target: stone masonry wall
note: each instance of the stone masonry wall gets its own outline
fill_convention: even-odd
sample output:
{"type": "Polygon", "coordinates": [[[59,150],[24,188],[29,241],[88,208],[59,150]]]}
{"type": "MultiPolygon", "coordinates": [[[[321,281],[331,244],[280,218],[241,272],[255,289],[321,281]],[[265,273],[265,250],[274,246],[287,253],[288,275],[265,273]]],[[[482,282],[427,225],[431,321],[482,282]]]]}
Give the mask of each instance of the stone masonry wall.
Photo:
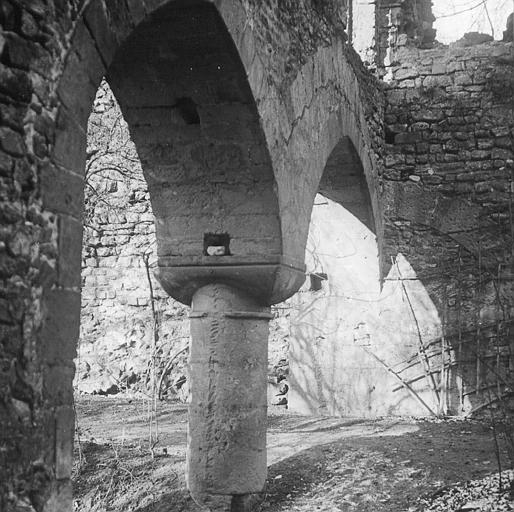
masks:
{"type": "Polygon", "coordinates": [[[58,169],[55,158],[64,148],[54,147],[60,101],[56,91],[69,38],[79,11],[79,1],[55,2],[34,1],[0,1],[0,336],[0,510],[10,512],[17,510],[64,510],[61,504],[71,502],[70,476],[72,467],[73,417],[72,382],[74,371],[75,344],[68,341],[78,338],[78,324],[73,321],[80,304],[80,294],[76,268],[80,255],[82,189],[74,185],[81,180],[72,168],[58,169]],[[61,318],[70,318],[65,325],[61,318]]]}
{"type": "Polygon", "coordinates": [[[155,226],[148,192],[137,153],[120,110],[107,84],[104,81],[98,92],[89,121],[86,175],[82,280],[82,309],[76,384],[79,392],[112,393],[127,390],[150,392],[152,364],[159,378],[170,358],[176,358],[171,372],[163,383],[163,390],[169,387],[171,395],[179,391],[189,337],[186,309],[163,292],[153,275],[156,260],[155,251],[155,226]],[[153,290],[153,300],[148,279],[147,263],[153,290]],[[152,299],[156,314],[155,325],[152,310],[152,299]]]}
{"type": "Polygon", "coordinates": [[[385,211],[386,233],[386,253],[390,259],[400,252],[408,259],[436,305],[443,324],[451,367],[455,370],[451,409],[457,412],[484,404],[493,384],[507,393],[513,377],[514,304],[513,215],[514,168],[513,163],[514,131],[514,48],[512,43],[493,42],[474,45],[467,38],[450,46],[423,50],[407,45],[398,47],[387,73],[391,77],[386,90],[384,191],[387,198],[385,211]]]}

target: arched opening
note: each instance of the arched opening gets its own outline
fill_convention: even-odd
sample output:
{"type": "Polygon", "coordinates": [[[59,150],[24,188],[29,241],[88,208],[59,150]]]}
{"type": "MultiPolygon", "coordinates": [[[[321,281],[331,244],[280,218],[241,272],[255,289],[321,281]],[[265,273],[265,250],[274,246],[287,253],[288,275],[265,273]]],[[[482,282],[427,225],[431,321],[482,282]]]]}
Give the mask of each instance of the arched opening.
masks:
{"type": "MultiPolygon", "coordinates": [[[[281,235],[273,172],[255,103],[237,51],[216,7],[208,2],[169,2],[133,28],[121,14],[93,1],[78,22],[59,86],[58,127],[50,163],[41,177],[44,208],[53,213],[54,231],[51,235],[58,245],[55,255],[58,260],[56,282],[43,286],[45,364],[42,377],[43,397],[49,430],[53,437],[45,456],[45,464],[55,469],[55,479],[49,476],[48,493],[63,511],[71,507],[70,477],[72,464],[73,428],[73,364],[80,321],[80,257],[82,244],[84,172],[86,160],[86,127],[94,96],[104,75],[112,88],[128,124],[149,190],[156,230],[158,260],[166,292],[187,304],[195,290],[213,281],[244,290],[260,308],[273,293],[276,265],[280,263],[281,235]]],[[[257,438],[260,444],[265,443],[265,426],[257,438]]]]}
{"type": "Polygon", "coordinates": [[[343,137],[336,145],[329,156],[319,186],[319,193],[328,199],[341,205],[347,210],[371,231],[375,233],[375,221],[368,186],[359,155],[349,137],[343,137]]]}
{"type": "MultiPolygon", "coordinates": [[[[155,219],[161,280],[169,294],[189,304],[192,292],[202,280],[209,282],[213,270],[226,283],[238,283],[229,273],[222,271],[221,267],[278,261],[281,253],[281,239],[277,198],[273,189],[274,177],[254,99],[236,49],[213,4],[172,2],[137,27],[118,52],[107,76],[126,118],[139,153],[149,188],[155,219]],[[210,254],[208,247],[225,247],[222,253],[210,254]],[[200,271],[200,267],[214,267],[217,269],[200,271]],[[179,265],[180,271],[171,270],[179,265]]],[[[257,297],[267,284],[258,279],[247,285],[257,297]]]]}
{"type": "Polygon", "coordinates": [[[152,274],[157,266],[155,225],[148,190],[137,151],[116,99],[107,83],[103,81],[98,90],[88,124],[87,157],[85,177],[85,201],[82,264],[80,337],[76,365],[75,388],[79,394],[96,395],[111,395],[119,393],[135,393],[151,399],[153,395],[185,398],[187,386],[183,378],[189,338],[189,326],[186,308],[167,295],[152,274]]]}
{"type": "Polygon", "coordinates": [[[433,350],[433,343],[441,337],[441,326],[437,311],[427,292],[404,257],[398,253],[389,273],[381,286],[378,246],[374,231],[375,225],[371,200],[359,155],[349,138],[344,137],[334,148],[328,159],[312,211],[306,254],[307,273],[313,277],[292,300],[294,311],[289,355],[290,361],[290,380],[289,403],[292,410],[303,413],[369,417],[410,414],[415,415],[437,414],[439,403],[433,394],[440,381],[433,375],[441,369],[440,359],[433,350]]]}

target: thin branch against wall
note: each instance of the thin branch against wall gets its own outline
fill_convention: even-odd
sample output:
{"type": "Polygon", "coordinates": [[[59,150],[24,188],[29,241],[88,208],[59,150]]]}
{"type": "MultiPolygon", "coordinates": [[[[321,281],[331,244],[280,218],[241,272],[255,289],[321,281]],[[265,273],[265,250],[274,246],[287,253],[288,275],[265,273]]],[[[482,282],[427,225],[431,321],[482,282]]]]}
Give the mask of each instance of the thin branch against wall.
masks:
{"type": "Polygon", "coordinates": [[[383,366],[384,366],[387,371],[394,376],[409,393],[434,417],[439,417],[432,409],[410,385],[407,381],[406,381],[396,372],[383,360],[366,347],[362,345],[359,345],[366,353],[372,357],[383,366]]]}
{"type": "MultiPolygon", "coordinates": [[[[485,13],[488,20],[490,26],[491,32],[492,37],[494,38],[495,34],[494,26],[491,19],[487,5],[487,0],[484,0],[483,4],[485,13]]],[[[501,482],[501,477],[500,480],[501,482]]]]}
{"type": "Polygon", "coordinates": [[[157,347],[159,339],[159,321],[155,305],[155,298],[150,270],[150,252],[147,252],[142,255],[149,287],[149,295],[152,317],[152,347],[151,362],[150,366],[151,398],[149,405],[149,445],[152,458],[154,457],[154,450],[159,441],[158,435],[157,402],[158,398],[157,381],[157,365],[156,361],[157,355],[157,347]]]}
{"type": "Polygon", "coordinates": [[[446,18],[462,14],[476,9],[480,7],[485,4],[488,0],[482,0],[477,4],[459,11],[457,11],[450,13],[436,16],[435,18],[438,19],[446,18]]]}
{"type": "Polygon", "coordinates": [[[157,388],[158,399],[163,400],[162,392],[162,388],[164,380],[173,366],[173,365],[179,356],[188,350],[189,346],[188,342],[185,347],[183,347],[177,351],[174,355],[170,357],[161,373],[158,383],[157,388]]]}
{"type": "MultiPolygon", "coordinates": [[[[116,216],[120,225],[114,229],[124,229],[121,225],[126,211],[135,197],[144,197],[147,192],[146,182],[143,176],[141,165],[135,146],[131,139],[127,124],[124,120],[120,109],[106,82],[101,83],[88,124],[88,141],[85,180],[87,187],[85,193],[85,222],[91,225],[101,222],[107,215],[111,214],[116,216]],[[125,189],[130,192],[124,194],[125,189]],[[118,191],[120,185],[122,189],[118,191]]],[[[147,200],[147,209],[151,211],[150,204],[147,200]]]]}
{"type": "Polygon", "coordinates": [[[399,267],[398,260],[392,264],[396,264],[398,275],[399,276],[403,291],[407,300],[410,310],[414,320],[419,343],[418,352],[419,357],[426,375],[427,380],[432,390],[436,402],[439,408],[441,402],[440,397],[434,377],[433,373],[431,371],[430,362],[427,356],[426,349],[418,319],[409,294],[406,287],[399,267]]]}

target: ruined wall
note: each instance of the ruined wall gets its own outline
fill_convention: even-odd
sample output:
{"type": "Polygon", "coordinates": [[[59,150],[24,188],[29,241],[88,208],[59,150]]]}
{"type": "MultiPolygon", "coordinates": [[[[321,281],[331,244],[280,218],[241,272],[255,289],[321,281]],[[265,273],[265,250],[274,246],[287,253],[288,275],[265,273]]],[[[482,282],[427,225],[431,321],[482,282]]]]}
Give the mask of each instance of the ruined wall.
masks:
{"type": "MultiPolygon", "coordinates": [[[[345,15],[344,6],[340,2],[326,3],[315,7],[318,18],[308,16],[310,6],[307,2],[296,6],[285,5],[281,11],[272,3],[257,8],[250,3],[247,7],[252,23],[245,25],[245,33],[234,32],[235,39],[241,42],[244,52],[242,56],[253,71],[250,76],[262,112],[266,113],[265,120],[268,138],[273,147],[275,160],[279,162],[280,188],[291,191],[282,193],[284,215],[288,215],[289,221],[284,223],[288,232],[297,229],[305,230],[301,237],[288,237],[293,243],[293,254],[302,246],[302,237],[307,235],[302,220],[294,216],[300,210],[303,217],[308,217],[314,194],[307,186],[299,186],[301,178],[314,183],[319,176],[332,145],[336,144],[341,136],[350,134],[364,156],[369,179],[372,187],[376,179],[372,161],[379,146],[381,137],[380,92],[373,77],[367,74],[355,54],[348,48],[338,44],[335,50],[329,47],[335,34],[340,34],[344,26],[345,15]],[[289,167],[303,171],[306,176],[289,179],[287,171],[289,167]],[[306,40],[300,36],[303,31],[313,32],[313,39],[306,40]],[[362,102],[365,107],[364,113],[358,109],[355,117],[354,104],[362,102]],[[305,138],[306,133],[312,133],[316,140],[308,142],[305,138]],[[257,45],[249,34],[251,27],[256,36],[257,45]],[[373,139],[367,135],[368,126],[373,132],[373,139]],[[304,195],[308,198],[303,203],[297,194],[304,195]],[[269,52],[277,48],[285,48],[283,52],[269,52]],[[285,30],[293,25],[294,30],[285,30]],[[358,79],[351,74],[357,72],[358,79]],[[319,53],[312,57],[314,51],[319,53]]],[[[284,351],[287,346],[288,327],[282,318],[272,326],[270,361],[270,373],[276,373],[275,368],[283,365],[284,351]]],[[[376,222],[380,226],[379,206],[374,195],[376,222]]],[[[287,316],[287,308],[279,307],[276,311],[284,311],[287,316]]],[[[237,21],[239,13],[231,12],[237,21]]],[[[110,297],[106,302],[112,304],[110,297]]]]}
{"type": "Polygon", "coordinates": [[[439,342],[438,352],[445,351],[451,373],[451,387],[454,393],[448,400],[448,408],[454,412],[468,411],[488,401],[491,389],[505,392],[512,381],[513,358],[513,219],[512,215],[514,119],[514,49],[511,43],[494,42],[475,45],[466,39],[450,46],[424,50],[405,45],[397,49],[393,64],[386,70],[391,79],[386,88],[384,193],[387,198],[385,210],[387,252],[391,258],[400,252],[408,259],[436,305],[444,328],[445,339],[439,342]]]}
{"type": "Polygon", "coordinates": [[[64,150],[54,146],[57,123],[57,110],[60,100],[56,93],[57,80],[61,73],[68,38],[78,13],[78,2],[6,2],[0,2],[0,220],[1,225],[0,262],[0,444],[0,509],[9,512],[16,510],[63,510],[61,503],[71,503],[70,477],[72,462],[73,428],[72,383],[74,368],[75,342],[79,326],[73,319],[80,304],[79,286],[80,242],[82,235],[81,209],[82,197],[81,169],[71,166],[65,171],[56,166],[56,156],[64,150]],[[62,318],[71,318],[69,323],[62,322],[62,318]]]}
{"type": "Polygon", "coordinates": [[[375,5],[375,63],[378,76],[383,76],[387,67],[394,63],[396,48],[404,46],[408,42],[412,45],[422,48],[429,48],[433,45],[436,34],[432,26],[435,19],[432,13],[432,0],[379,0],[375,5]]]}

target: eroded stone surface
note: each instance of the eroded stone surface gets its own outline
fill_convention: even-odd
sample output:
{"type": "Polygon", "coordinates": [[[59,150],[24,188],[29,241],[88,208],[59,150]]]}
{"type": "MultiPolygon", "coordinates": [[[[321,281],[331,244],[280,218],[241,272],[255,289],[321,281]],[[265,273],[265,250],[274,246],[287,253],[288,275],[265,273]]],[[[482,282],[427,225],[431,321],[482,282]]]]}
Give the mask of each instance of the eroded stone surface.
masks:
{"type": "Polygon", "coordinates": [[[244,510],[242,495],[250,495],[262,492],[266,479],[267,343],[270,315],[268,308],[263,308],[250,296],[230,287],[213,284],[200,289],[194,296],[191,317],[191,342],[189,370],[191,392],[190,396],[187,459],[187,477],[188,487],[197,502],[206,505],[212,510],[244,510]]]}

